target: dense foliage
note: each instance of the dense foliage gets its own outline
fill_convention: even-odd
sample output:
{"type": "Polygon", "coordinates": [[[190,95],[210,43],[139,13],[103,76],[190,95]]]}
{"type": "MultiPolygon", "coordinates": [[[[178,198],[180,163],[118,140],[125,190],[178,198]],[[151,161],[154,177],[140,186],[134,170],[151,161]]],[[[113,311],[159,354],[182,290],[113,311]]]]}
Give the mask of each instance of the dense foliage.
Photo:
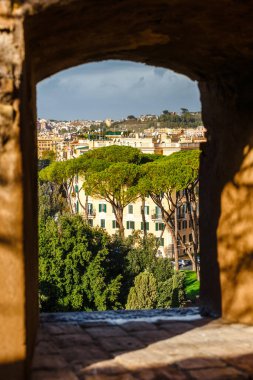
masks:
{"type": "Polygon", "coordinates": [[[112,238],[102,229],[90,228],[79,215],[63,215],[56,218],[47,216],[46,220],[41,217],[39,225],[39,272],[40,294],[40,306],[42,311],[64,311],[117,309],[130,308],[147,308],[177,306],[183,303],[183,283],[177,284],[179,297],[171,297],[175,289],[174,280],[168,281],[175,277],[170,260],[156,257],[155,239],[149,235],[145,244],[141,244],[142,239],[137,235],[124,240],[116,236],[112,238]],[[152,289],[148,288],[143,281],[148,276],[151,280],[152,289]],[[150,299],[143,293],[143,285],[145,291],[153,295],[150,299]]]}
{"type": "MultiPolygon", "coordinates": [[[[176,253],[177,242],[182,240],[176,222],[177,211],[181,206],[185,196],[193,231],[194,254],[195,258],[198,251],[197,201],[196,188],[198,180],[199,151],[182,151],[167,157],[143,154],[138,149],[121,146],[112,146],[91,151],[76,159],[60,162],[54,162],[39,172],[39,263],[40,303],[41,310],[48,311],[100,310],[132,308],[177,307],[184,303],[184,274],[173,270],[169,258],[157,258],[157,242],[155,237],[146,233],[142,236],[136,232],[128,238],[124,238],[123,213],[126,206],[138,197],[145,201],[145,196],[150,196],[156,205],[161,209],[163,222],[174,240],[176,253]],[[83,217],[75,214],[71,204],[76,174],[83,178],[83,185],[76,194],[85,189],[86,193],[104,199],[112,205],[117,222],[121,226],[119,236],[110,237],[103,229],[90,227],[87,222],[86,213],[87,205],[83,205],[83,217]]],[[[143,212],[143,225],[145,225],[145,216],[143,212]]]]}

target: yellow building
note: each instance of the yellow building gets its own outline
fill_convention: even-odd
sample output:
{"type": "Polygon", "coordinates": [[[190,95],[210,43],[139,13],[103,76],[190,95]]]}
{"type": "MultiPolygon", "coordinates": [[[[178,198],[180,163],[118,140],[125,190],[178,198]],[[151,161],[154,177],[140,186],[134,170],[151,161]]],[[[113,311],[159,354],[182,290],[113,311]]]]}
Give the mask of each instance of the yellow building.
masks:
{"type": "MultiPolygon", "coordinates": [[[[118,227],[112,207],[109,203],[102,199],[95,198],[90,196],[86,197],[84,190],[79,191],[79,200],[76,194],[82,185],[82,180],[79,179],[75,185],[75,190],[72,194],[72,204],[75,212],[85,216],[85,204],[88,203],[88,220],[90,225],[94,227],[98,226],[103,228],[111,235],[112,235],[118,232],[118,227]]],[[[165,226],[162,220],[161,211],[154,203],[150,197],[146,197],[145,200],[145,216],[147,233],[152,233],[156,238],[159,243],[158,254],[164,257],[173,257],[174,251],[172,237],[170,233],[165,228],[165,226]]],[[[135,231],[143,231],[143,221],[141,213],[141,209],[142,203],[140,199],[139,199],[125,207],[123,217],[124,231],[126,238],[135,231]]],[[[183,240],[183,242],[191,246],[192,240],[191,230],[189,216],[186,208],[186,204],[183,205],[178,213],[178,228],[183,240]]],[[[179,245],[179,249],[180,255],[184,255],[184,249],[179,245]]]]}

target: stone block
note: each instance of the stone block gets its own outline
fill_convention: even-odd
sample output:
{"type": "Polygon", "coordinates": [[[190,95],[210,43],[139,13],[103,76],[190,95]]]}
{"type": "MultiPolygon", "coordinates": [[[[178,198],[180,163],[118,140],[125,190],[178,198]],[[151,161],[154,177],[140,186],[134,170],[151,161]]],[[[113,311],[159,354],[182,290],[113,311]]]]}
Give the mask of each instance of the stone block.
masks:
{"type": "Polygon", "coordinates": [[[209,380],[240,380],[249,379],[248,375],[241,372],[231,367],[226,367],[224,368],[216,368],[202,369],[190,371],[189,373],[192,379],[197,380],[204,380],[202,379],[209,380]]]}
{"type": "Polygon", "coordinates": [[[168,331],[160,329],[160,330],[141,331],[137,331],[131,334],[137,338],[145,345],[146,345],[158,342],[169,338],[174,336],[174,334],[168,331]]]}
{"type": "Polygon", "coordinates": [[[146,370],[139,372],[137,372],[136,378],[140,380],[187,380],[188,377],[182,372],[172,367],[169,367],[165,368],[156,368],[152,370],[146,370]]]}
{"type": "Polygon", "coordinates": [[[81,366],[85,366],[90,365],[95,362],[111,359],[111,355],[103,350],[98,346],[88,344],[86,347],[80,346],[74,346],[60,349],[61,354],[67,362],[70,362],[75,365],[80,364],[81,366]]]}
{"type": "Polygon", "coordinates": [[[93,342],[93,340],[90,335],[83,333],[79,333],[81,334],[75,333],[77,334],[65,334],[55,335],[54,337],[54,341],[57,346],[58,347],[63,348],[67,347],[80,346],[86,346],[93,342]]]}
{"type": "Polygon", "coordinates": [[[32,376],[31,380],[78,380],[78,379],[74,373],[70,370],[66,369],[62,370],[58,370],[58,371],[51,370],[53,371],[34,371],[32,376]]]}
{"type": "MultiPolygon", "coordinates": [[[[13,19],[4,17],[1,16],[1,13],[0,16],[0,33],[3,32],[8,32],[8,33],[12,31],[13,31],[14,27],[15,24],[13,19]]],[[[1,4],[0,6],[1,8],[1,4]]]]}
{"type": "Polygon", "coordinates": [[[121,352],[126,351],[130,351],[142,348],[144,346],[142,342],[134,337],[129,336],[125,336],[121,337],[122,336],[118,337],[106,338],[99,339],[99,341],[104,349],[107,351],[111,352],[115,352],[119,351],[121,352]]]}
{"type": "Polygon", "coordinates": [[[14,86],[13,79],[4,77],[0,79],[0,96],[2,93],[4,94],[13,92],[14,86]]]}
{"type": "Polygon", "coordinates": [[[110,337],[116,337],[127,336],[126,332],[124,330],[117,326],[110,326],[105,328],[101,327],[97,327],[87,328],[86,331],[87,332],[93,337],[95,338],[110,337]]]}
{"type": "Polygon", "coordinates": [[[147,331],[153,330],[157,330],[156,326],[152,323],[144,322],[140,322],[130,321],[132,322],[128,322],[121,325],[122,326],[120,327],[129,332],[135,331],[139,331],[141,332],[145,331],[148,333],[147,331]]]}
{"type": "Polygon", "coordinates": [[[13,119],[13,107],[11,105],[5,104],[0,104],[0,124],[6,124],[7,122],[11,123],[13,119]]]}
{"type": "Polygon", "coordinates": [[[59,355],[52,355],[49,354],[45,355],[36,355],[34,359],[33,364],[32,366],[34,370],[52,370],[63,369],[67,368],[68,364],[67,363],[63,357],[59,355]]]}
{"type": "Polygon", "coordinates": [[[132,375],[128,373],[124,374],[118,375],[113,376],[111,375],[98,374],[85,376],[86,377],[80,378],[83,380],[137,380],[137,378],[132,375]]]}
{"type": "Polygon", "coordinates": [[[108,375],[117,375],[122,374],[126,372],[126,369],[114,360],[112,359],[113,360],[108,360],[97,363],[92,364],[83,369],[82,368],[78,374],[78,376],[84,376],[93,375],[97,374],[97,375],[101,374],[108,375]]]}
{"type": "Polygon", "coordinates": [[[9,15],[11,12],[11,1],[9,0],[1,0],[0,5],[0,15],[9,15]]]}
{"type": "Polygon", "coordinates": [[[213,368],[226,367],[226,363],[216,358],[209,358],[191,357],[193,358],[183,360],[178,362],[177,365],[183,369],[188,369],[186,370],[192,369],[209,368],[213,368]]]}

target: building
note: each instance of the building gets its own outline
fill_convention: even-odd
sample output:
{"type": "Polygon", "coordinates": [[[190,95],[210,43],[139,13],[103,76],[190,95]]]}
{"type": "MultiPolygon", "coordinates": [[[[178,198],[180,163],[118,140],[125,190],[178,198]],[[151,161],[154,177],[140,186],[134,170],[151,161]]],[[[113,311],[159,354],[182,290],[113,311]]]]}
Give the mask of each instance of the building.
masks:
{"type": "MultiPolygon", "coordinates": [[[[119,229],[112,206],[104,200],[85,195],[84,189],[80,191],[83,182],[81,178],[77,178],[72,195],[72,203],[74,211],[84,216],[86,214],[85,209],[87,206],[88,216],[88,223],[93,227],[99,227],[103,228],[111,235],[118,233],[119,229]]],[[[146,197],[144,210],[146,227],[147,233],[151,233],[156,237],[158,244],[158,255],[165,257],[173,258],[174,254],[174,248],[171,234],[166,229],[162,219],[161,209],[157,207],[150,197],[146,197]]],[[[130,236],[135,231],[140,231],[143,233],[144,228],[144,223],[141,212],[142,202],[140,198],[125,207],[124,212],[123,221],[125,237],[130,236]]],[[[191,229],[189,216],[187,210],[185,202],[177,213],[178,229],[184,243],[189,246],[189,250],[192,251],[192,229],[191,229]]],[[[180,243],[178,245],[180,255],[184,255],[184,249],[180,243]]]]}

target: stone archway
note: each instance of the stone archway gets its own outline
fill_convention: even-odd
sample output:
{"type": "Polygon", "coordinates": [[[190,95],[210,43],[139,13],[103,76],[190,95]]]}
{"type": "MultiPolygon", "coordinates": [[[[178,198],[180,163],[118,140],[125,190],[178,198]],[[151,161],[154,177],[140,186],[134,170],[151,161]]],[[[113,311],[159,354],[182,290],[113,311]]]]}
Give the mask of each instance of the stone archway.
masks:
{"type": "Polygon", "coordinates": [[[201,302],[205,313],[221,314],[228,320],[253,323],[252,287],[253,218],[252,131],[253,76],[251,64],[253,55],[252,1],[227,0],[205,3],[200,0],[195,0],[190,3],[186,0],[131,0],[118,2],[114,1],[70,0],[2,0],[0,6],[0,118],[1,122],[0,159],[0,198],[1,202],[0,249],[1,258],[0,281],[1,312],[0,317],[0,335],[3,348],[0,358],[0,373],[7,374],[6,378],[23,378],[25,366],[31,358],[38,320],[37,295],[37,257],[36,142],[35,123],[36,117],[35,86],[38,81],[63,69],[79,64],[108,58],[123,59],[147,63],[172,69],[199,81],[203,111],[203,118],[208,131],[208,141],[203,150],[201,165],[200,208],[200,229],[202,257],[202,275],[201,302]]]}

